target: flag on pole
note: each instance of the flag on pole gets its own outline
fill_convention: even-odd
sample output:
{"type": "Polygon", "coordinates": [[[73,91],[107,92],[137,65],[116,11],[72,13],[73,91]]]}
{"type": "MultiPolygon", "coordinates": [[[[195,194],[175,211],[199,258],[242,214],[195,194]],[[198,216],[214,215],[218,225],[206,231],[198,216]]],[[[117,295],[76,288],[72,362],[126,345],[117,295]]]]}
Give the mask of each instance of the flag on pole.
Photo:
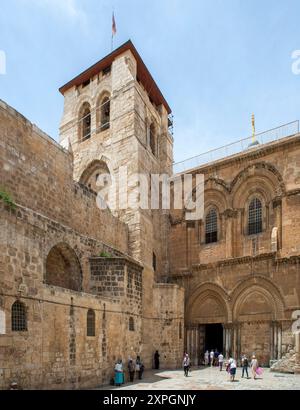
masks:
{"type": "Polygon", "coordinates": [[[114,13],[113,11],[112,18],[112,36],[116,35],[117,31],[116,23],[114,13]]]}

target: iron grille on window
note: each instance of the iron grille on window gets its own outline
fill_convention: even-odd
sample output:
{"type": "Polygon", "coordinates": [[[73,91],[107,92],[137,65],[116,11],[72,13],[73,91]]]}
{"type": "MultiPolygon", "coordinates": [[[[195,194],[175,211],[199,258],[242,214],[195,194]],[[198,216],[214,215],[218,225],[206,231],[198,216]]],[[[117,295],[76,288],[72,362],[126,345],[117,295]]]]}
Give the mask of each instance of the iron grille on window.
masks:
{"type": "Polygon", "coordinates": [[[215,209],[211,209],[207,215],[206,218],[206,227],[205,225],[206,233],[206,242],[207,244],[217,242],[218,238],[217,221],[217,213],[215,209]]]}
{"type": "Polygon", "coordinates": [[[12,327],[12,331],[27,331],[27,329],[26,308],[24,304],[18,301],[16,301],[12,306],[11,312],[12,316],[11,319],[12,327]]]}
{"type": "Polygon", "coordinates": [[[95,315],[94,311],[90,309],[87,314],[87,336],[91,336],[91,337],[95,336],[95,315]]]}
{"type": "Polygon", "coordinates": [[[134,331],[135,330],[134,327],[134,320],[131,316],[129,319],[129,331],[134,331]]]}
{"type": "Polygon", "coordinates": [[[262,205],[261,201],[257,198],[254,198],[251,202],[249,206],[248,225],[248,234],[251,235],[258,234],[262,232],[262,205]]]}

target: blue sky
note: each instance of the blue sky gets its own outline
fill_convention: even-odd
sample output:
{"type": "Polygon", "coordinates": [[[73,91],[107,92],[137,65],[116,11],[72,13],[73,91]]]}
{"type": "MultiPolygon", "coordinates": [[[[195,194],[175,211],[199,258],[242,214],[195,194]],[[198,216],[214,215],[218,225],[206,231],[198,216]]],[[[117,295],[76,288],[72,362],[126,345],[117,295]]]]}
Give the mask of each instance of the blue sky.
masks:
{"type": "Polygon", "coordinates": [[[292,73],[292,51],[300,49],[300,1],[294,0],[120,0],[0,0],[0,49],[6,53],[7,65],[7,75],[0,75],[0,97],[57,140],[58,129],[63,107],[63,98],[58,91],[59,87],[110,52],[111,22],[112,7],[114,7],[118,32],[114,42],[116,47],[131,38],[173,110],[175,121],[175,160],[178,161],[247,136],[251,134],[251,113],[255,112],[257,132],[300,118],[300,76],[292,73]]]}

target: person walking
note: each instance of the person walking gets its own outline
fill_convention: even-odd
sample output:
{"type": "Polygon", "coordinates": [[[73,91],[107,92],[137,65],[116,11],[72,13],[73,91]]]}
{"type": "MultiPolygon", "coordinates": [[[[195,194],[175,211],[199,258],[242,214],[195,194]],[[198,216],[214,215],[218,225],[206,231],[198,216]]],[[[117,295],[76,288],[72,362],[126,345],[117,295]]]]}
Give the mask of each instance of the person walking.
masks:
{"type": "Polygon", "coordinates": [[[115,370],[115,375],[114,382],[116,386],[122,386],[120,385],[124,383],[124,376],[122,360],[120,358],[115,365],[114,372],[115,370]]]}
{"type": "Polygon", "coordinates": [[[134,380],[135,369],[135,365],[132,359],[133,358],[129,358],[128,365],[128,369],[130,380],[130,382],[133,382],[134,380]]]}
{"type": "Polygon", "coordinates": [[[190,359],[188,354],[186,353],[185,353],[183,361],[184,373],[185,376],[188,377],[188,374],[190,366],[190,359]]]}
{"type": "Polygon", "coordinates": [[[204,355],[204,358],[205,366],[208,366],[209,364],[209,352],[207,349],[204,355]]]}
{"type": "Polygon", "coordinates": [[[251,369],[254,381],[256,378],[257,372],[256,374],[258,367],[258,360],[257,360],[255,355],[253,355],[252,358],[251,365],[251,369]]]}
{"type": "Polygon", "coordinates": [[[212,367],[213,366],[214,358],[214,352],[215,351],[211,350],[210,355],[210,366],[212,367]]]}
{"type": "Polygon", "coordinates": [[[236,362],[231,356],[228,363],[229,367],[230,379],[230,381],[234,382],[236,373],[236,362]]]}
{"type": "Polygon", "coordinates": [[[214,358],[214,366],[218,366],[218,358],[219,354],[218,349],[215,349],[214,358]]]}
{"type": "Polygon", "coordinates": [[[242,358],[241,362],[242,366],[242,376],[240,377],[244,378],[244,374],[246,373],[247,377],[248,380],[249,376],[248,371],[249,363],[248,359],[246,355],[243,355],[242,358]]]}
{"type": "Polygon", "coordinates": [[[160,363],[160,355],[157,349],[154,355],[154,359],[155,369],[159,369],[160,363]]]}
{"type": "Polygon", "coordinates": [[[219,370],[222,371],[224,359],[224,357],[222,353],[220,353],[218,357],[219,370]]]}
{"type": "Polygon", "coordinates": [[[139,374],[138,375],[139,380],[142,380],[142,378],[144,370],[144,365],[140,357],[141,356],[137,356],[135,367],[135,371],[139,374]]]}

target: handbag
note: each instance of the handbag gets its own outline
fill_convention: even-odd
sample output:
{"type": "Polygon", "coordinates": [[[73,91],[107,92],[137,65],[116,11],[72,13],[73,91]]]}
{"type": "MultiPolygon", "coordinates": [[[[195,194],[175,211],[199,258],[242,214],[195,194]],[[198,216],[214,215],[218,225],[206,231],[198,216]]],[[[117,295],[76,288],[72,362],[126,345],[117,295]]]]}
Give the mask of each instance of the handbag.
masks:
{"type": "Polygon", "coordinates": [[[262,375],[263,373],[263,369],[260,367],[259,366],[256,370],[256,374],[258,375],[262,375]]]}

